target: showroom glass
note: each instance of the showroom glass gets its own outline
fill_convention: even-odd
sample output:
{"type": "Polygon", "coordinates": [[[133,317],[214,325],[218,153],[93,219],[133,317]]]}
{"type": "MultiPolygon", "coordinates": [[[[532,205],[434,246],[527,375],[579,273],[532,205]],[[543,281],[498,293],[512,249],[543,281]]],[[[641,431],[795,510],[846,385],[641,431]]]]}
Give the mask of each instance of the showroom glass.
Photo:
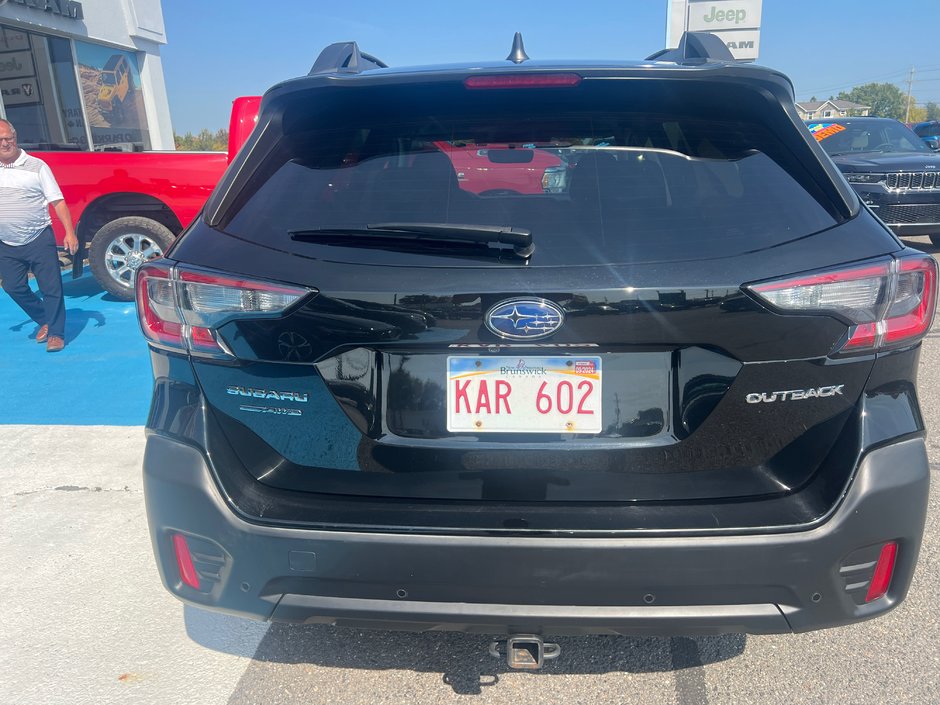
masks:
{"type": "Polygon", "coordinates": [[[0,54],[5,59],[0,77],[4,81],[3,100],[7,118],[17,126],[19,142],[31,149],[62,149],[87,148],[87,135],[85,131],[70,42],[63,38],[45,35],[0,25],[0,54]]]}
{"type": "Polygon", "coordinates": [[[83,41],[74,41],[75,53],[80,67],[79,78],[91,137],[96,149],[116,149],[137,151],[150,149],[151,145],[138,65],[136,56],[131,52],[83,41]]]}
{"type": "Polygon", "coordinates": [[[89,130],[91,134],[94,149],[111,148],[139,151],[149,149],[151,145],[148,124],[144,108],[136,56],[131,52],[82,41],[76,41],[0,25],[0,80],[3,84],[3,103],[7,118],[17,125],[20,143],[28,149],[45,150],[89,149],[89,130]],[[128,68],[121,78],[117,100],[102,94],[101,87],[113,87],[118,80],[105,70],[111,57],[122,57],[121,65],[128,68]],[[77,63],[73,59],[73,46],[77,63]]]}

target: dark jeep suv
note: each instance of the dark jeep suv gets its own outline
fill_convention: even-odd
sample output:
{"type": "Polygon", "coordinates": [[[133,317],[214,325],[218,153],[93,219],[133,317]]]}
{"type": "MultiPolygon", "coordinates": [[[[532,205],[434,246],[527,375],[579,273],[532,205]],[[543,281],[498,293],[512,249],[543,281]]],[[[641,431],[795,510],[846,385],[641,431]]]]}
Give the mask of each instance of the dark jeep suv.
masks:
{"type": "Polygon", "coordinates": [[[807,123],[810,130],[857,192],[860,198],[898,235],[928,235],[934,245],[940,246],[940,154],[932,150],[909,128],[894,119],[862,117],[837,119],[807,123]]]}
{"type": "Polygon", "coordinates": [[[882,614],[902,601],[911,582],[924,524],[929,473],[915,383],[920,341],[934,316],[937,271],[933,259],[904,246],[863,206],[798,118],[789,79],[773,70],[709,58],[707,35],[642,62],[545,63],[528,60],[518,45],[507,62],[393,70],[348,44],[328,47],[307,77],[280,83],[265,94],[257,127],[198,218],[164,258],[139,269],[136,300],[155,375],[144,466],[146,500],[154,548],[165,587],[188,603],[263,619],[411,629],[449,629],[509,634],[513,665],[535,665],[554,653],[539,635],[551,633],[787,633],[845,624],[882,614]],[[465,191],[442,144],[494,150],[501,166],[529,169],[540,151],[562,158],[567,173],[552,190],[465,191]]]}

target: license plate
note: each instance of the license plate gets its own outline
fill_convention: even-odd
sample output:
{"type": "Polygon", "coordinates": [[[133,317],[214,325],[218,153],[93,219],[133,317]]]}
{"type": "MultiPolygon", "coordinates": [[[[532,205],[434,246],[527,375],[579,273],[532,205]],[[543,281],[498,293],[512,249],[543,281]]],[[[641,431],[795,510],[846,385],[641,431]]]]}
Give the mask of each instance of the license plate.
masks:
{"type": "Polygon", "coordinates": [[[452,356],[447,358],[447,430],[451,432],[592,433],[599,433],[601,429],[601,357],[484,357],[452,356]]]}

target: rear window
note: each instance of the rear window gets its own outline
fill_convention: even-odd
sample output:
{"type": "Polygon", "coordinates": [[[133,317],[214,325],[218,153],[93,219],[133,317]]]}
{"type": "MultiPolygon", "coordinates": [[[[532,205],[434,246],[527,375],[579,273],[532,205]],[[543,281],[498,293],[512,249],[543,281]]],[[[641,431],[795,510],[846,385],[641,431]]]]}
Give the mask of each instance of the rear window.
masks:
{"type": "MultiPolygon", "coordinates": [[[[478,91],[456,89],[432,102],[433,89],[361,90],[360,96],[318,106],[316,100],[284,109],[283,132],[265,160],[241,186],[239,195],[220,220],[223,230],[283,250],[310,253],[320,245],[292,240],[291,233],[321,229],[363,231],[381,224],[429,223],[528,229],[536,247],[531,265],[595,264],[726,256],[766,248],[832,227],[837,222],[815,189],[811,169],[793,155],[780,135],[759,119],[766,105],[735,110],[700,91],[683,98],[680,88],[654,90],[598,81],[575,89],[478,91]]],[[[348,255],[361,261],[363,249],[405,251],[421,256],[473,256],[475,251],[450,243],[435,246],[374,241],[367,247],[351,236],[348,255]]],[[[347,250],[343,240],[332,237],[328,247],[347,250]]]]}

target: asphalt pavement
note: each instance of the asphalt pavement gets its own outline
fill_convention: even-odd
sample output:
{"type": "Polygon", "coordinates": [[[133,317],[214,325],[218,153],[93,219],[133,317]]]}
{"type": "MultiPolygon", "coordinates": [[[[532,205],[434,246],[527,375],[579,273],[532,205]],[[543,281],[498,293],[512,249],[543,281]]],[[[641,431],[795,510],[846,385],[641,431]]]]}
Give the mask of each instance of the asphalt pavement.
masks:
{"type": "MultiPolygon", "coordinates": [[[[594,637],[559,639],[563,655],[537,673],[513,672],[486,654],[486,636],[442,633],[419,634],[264,624],[183,606],[163,590],[157,577],[146,527],[140,472],[150,380],[149,363],[131,305],[111,300],[87,278],[66,284],[70,318],[65,351],[50,356],[30,339],[34,329],[3,295],[0,299],[0,589],[3,603],[3,637],[0,641],[0,703],[22,705],[93,704],[294,705],[361,703],[565,703],[674,704],[933,703],[940,688],[940,483],[934,473],[924,544],[910,595],[898,609],[879,619],[849,627],[799,635],[654,638],[594,637]]],[[[940,327],[935,326],[922,348],[919,390],[928,428],[940,430],[940,327]]],[[[927,439],[932,471],[940,470],[940,433],[927,439]]],[[[910,241],[934,252],[923,239],[910,241]]]]}

